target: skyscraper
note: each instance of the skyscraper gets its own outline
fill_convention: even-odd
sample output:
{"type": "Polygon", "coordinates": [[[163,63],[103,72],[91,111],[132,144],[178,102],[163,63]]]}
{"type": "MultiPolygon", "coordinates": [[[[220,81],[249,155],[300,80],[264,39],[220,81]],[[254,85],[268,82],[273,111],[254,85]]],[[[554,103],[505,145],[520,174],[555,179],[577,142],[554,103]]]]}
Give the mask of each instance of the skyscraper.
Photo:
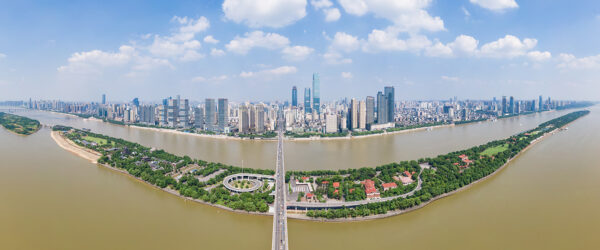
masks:
{"type": "Polygon", "coordinates": [[[255,106],[255,124],[256,128],[255,129],[256,133],[263,133],[265,130],[265,114],[264,105],[262,104],[258,104],[256,105],[255,106]]]}
{"type": "Polygon", "coordinates": [[[311,93],[310,88],[305,88],[304,95],[304,109],[305,113],[312,113],[311,102],[311,93]]]}
{"type": "Polygon", "coordinates": [[[359,102],[358,113],[358,128],[363,130],[366,129],[366,111],[367,111],[366,107],[366,103],[365,101],[361,101],[359,102]]]}
{"type": "Polygon", "coordinates": [[[388,86],[384,88],[385,97],[386,95],[387,99],[387,122],[394,122],[395,114],[395,91],[393,86],[388,86]]]}
{"type": "Polygon", "coordinates": [[[188,128],[190,124],[190,113],[189,100],[187,99],[182,99],[178,96],[179,109],[178,110],[178,125],[179,127],[188,128]]]}
{"type": "Polygon", "coordinates": [[[102,104],[105,105],[106,103],[106,95],[104,94],[102,94],[102,104]]]}
{"type": "Polygon", "coordinates": [[[515,109],[514,102],[514,97],[512,96],[510,96],[509,107],[509,112],[507,113],[513,114],[515,109]]]}
{"type": "Polygon", "coordinates": [[[367,96],[366,99],[366,123],[367,127],[368,127],[375,122],[374,118],[375,102],[375,98],[371,96],[367,96]]]}
{"type": "Polygon", "coordinates": [[[538,106],[539,104],[538,111],[542,111],[543,110],[543,106],[542,95],[539,96],[539,99],[538,106]]]}
{"type": "Polygon", "coordinates": [[[195,109],[194,107],[194,127],[197,128],[203,129],[204,127],[205,118],[204,113],[204,109],[200,107],[196,107],[195,109]]]}
{"type": "Polygon", "coordinates": [[[349,113],[350,121],[350,130],[353,130],[358,128],[358,114],[359,116],[358,104],[357,100],[354,98],[351,99],[350,114],[349,113]]]}
{"type": "Polygon", "coordinates": [[[179,113],[179,104],[177,99],[168,99],[167,110],[166,108],[167,116],[167,122],[168,126],[173,127],[178,127],[179,113]]]}
{"type": "Polygon", "coordinates": [[[137,97],[133,99],[132,102],[134,106],[139,107],[139,100],[137,97]]]}
{"type": "Polygon", "coordinates": [[[377,95],[377,123],[379,124],[383,124],[388,122],[387,117],[388,113],[387,110],[388,104],[387,97],[388,96],[384,95],[380,90],[377,95]]]}
{"type": "Polygon", "coordinates": [[[507,112],[507,101],[506,96],[502,96],[502,115],[506,114],[507,112]]]}
{"type": "Polygon", "coordinates": [[[238,126],[239,132],[244,134],[249,132],[249,117],[248,106],[246,105],[241,105],[239,106],[238,119],[239,119],[238,126]]]}
{"type": "Polygon", "coordinates": [[[211,131],[215,131],[216,129],[216,111],[215,100],[211,98],[206,98],[205,101],[205,124],[205,129],[211,131]]]}
{"type": "Polygon", "coordinates": [[[313,109],[318,113],[316,114],[320,114],[320,83],[319,74],[314,72],[313,77],[312,87],[313,91],[313,109]]]}
{"type": "Polygon", "coordinates": [[[297,107],[298,103],[297,102],[297,87],[295,86],[293,86],[292,91],[292,105],[293,107],[297,107]]]}
{"type": "Polygon", "coordinates": [[[228,104],[228,99],[224,98],[219,98],[218,101],[218,128],[220,132],[225,132],[225,128],[226,128],[228,124],[228,120],[229,116],[228,115],[229,111],[228,104]]]}

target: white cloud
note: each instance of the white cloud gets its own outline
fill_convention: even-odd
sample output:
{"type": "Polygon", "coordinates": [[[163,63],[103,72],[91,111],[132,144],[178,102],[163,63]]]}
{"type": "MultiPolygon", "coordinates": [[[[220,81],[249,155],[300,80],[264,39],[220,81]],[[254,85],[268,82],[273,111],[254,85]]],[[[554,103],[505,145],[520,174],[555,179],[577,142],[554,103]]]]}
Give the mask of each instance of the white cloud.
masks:
{"type": "Polygon", "coordinates": [[[297,68],[293,66],[282,66],[280,67],[254,72],[249,71],[251,72],[244,71],[240,73],[240,77],[247,78],[261,76],[274,76],[279,75],[292,74],[297,72],[297,68]]]}
{"type": "Polygon", "coordinates": [[[527,53],[527,57],[534,61],[539,61],[537,62],[545,61],[551,58],[551,53],[547,51],[543,52],[539,51],[532,51],[527,53]]]}
{"type": "Polygon", "coordinates": [[[291,46],[289,47],[285,47],[282,51],[283,57],[286,59],[293,61],[298,61],[303,60],[308,56],[314,51],[314,49],[309,47],[303,46],[291,46]]]}
{"type": "Polygon", "coordinates": [[[206,43],[216,44],[220,41],[216,39],[211,35],[207,35],[209,36],[205,36],[203,40],[206,43]]]}
{"type": "Polygon", "coordinates": [[[343,32],[337,32],[334,36],[333,40],[331,44],[330,48],[337,51],[350,52],[354,51],[358,49],[360,45],[360,43],[357,37],[348,34],[343,32]]]}
{"type": "Polygon", "coordinates": [[[407,32],[416,32],[420,30],[437,31],[445,30],[444,24],[440,17],[432,17],[425,9],[431,4],[431,0],[405,0],[401,1],[395,0],[339,0],[339,2],[342,7],[347,13],[358,16],[362,16],[368,13],[372,13],[377,17],[383,18],[391,21],[397,29],[407,32]]]}
{"type": "Polygon", "coordinates": [[[212,48],[210,53],[212,57],[217,57],[225,55],[225,52],[224,51],[220,49],[212,48]]]}
{"type": "Polygon", "coordinates": [[[463,12],[466,18],[469,18],[471,15],[469,11],[463,6],[462,8],[461,6],[461,9],[463,12]]]}
{"type": "Polygon", "coordinates": [[[352,63],[352,59],[348,58],[344,58],[344,56],[338,52],[334,51],[329,51],[322,55],[323,58],[327,64],[348,64],[352,63]]]}
{"type": "Polygon", "coordinates": [[[206,30],[210,27],[210,23],[206,17],[201,17],[197,19],[175,16],[171,21],[178,23],[180,26],[177,31],[168,36],[163,36],[155,35],[153,43],[150,45],[149,50],[153,55],[160,57],[178,58],[183,61],[191,61],[200,59],[202,57],[198,51],[201,47],[201,43],[197,40],[194,39],[197,34],[206,30]]]}
{"type": "Polygon", "coordinates": [[[57,71],[61,72],[78,73],[82,74],[87,73],[99,73],[101,69],[105,68],[125,65],[132,61],[135,51],[133,47],[124,45],[119,48],[119,52],[114,52],[114,53],[95,50],[84,52],[79,52],[72,54],[68,60],[68,64],[64,66],[60,66],[57,71]]]}
{"type": "Polygon", "coordinates": [[[6,54],[0,53],[0,59],[8,57],[6,55],[6,54]]]}
{"type": "Polygon", "coordinates": [[[506,35],[505,37],[489,43],[485,44],[481,47],[480,52],[481,56],[499,58],[513,58],[519,56],[525,55],[527,51],[533,48],[537,45],[537,40],[535,39],[526,38],[521,41],[520,39],[514,36],[510,35],[506,35]]]}
{"type": "Polygon", "coordinates": [[[350,72],[342,72],[341,75],[342,78],[349,79],[353,78],[353,74],[350,72]]]}
{"type": "Polygon", "coordinates": [[[426,48],[425,53],[427,56],[438,57],[448,57],[461,55],[464,56],[468,56],[475,55],[478,51],[478,41],[474,38],[470,36],[466,35],[459,35],[454,41],[445,45],[439,42],[435,43],[433,46],[426,48]]]}
{"type": "Polygon", "coordinates": [[[518,8],[518,5],[515,0],[470,0],[471,3],[480,6],[480,7],[494,11],[503,11],[507,9],[518,8]]]}
{"type": "Polygon", "coordinates": [[[598,55],[578,58],[571,54],[567,54],[561,53],[559,56],[559,62],[560,62],[557,66],[558,68],[571,69],[596,69],[600,68],[600,54],[598,55]]]}
{"type": "Polygon", "coordinates": [[[334,4],[331,1],[327,0],[310,0],[311,4],[315,9],[319,9],[331,7],[334,4]]]}
{"type": "Polygon", "coordinates": [[[325,14],[325,21],[328,22],[333,22],[339,20],[341,16],[339,9],[335,8],[329,8],[323,10],[325,14]]]}
{"type": "Polygon", "coordinates": [[[278,28],[292,24],[306,16],[306,10],[307,0],[270,0],[266,1],[248,0],[225,0],[222,5],[222,8],[226,18],[237,23],[243,23],[248,26],[253,28],[266,27],[278,28]]]}
{"type": "Polygon", "coordinates": [[[458,77],[444,76],[446,75],[442,76],[441,75],[441,79],[445,81],[458,82],[460,79],[458,77]]]}
{"type": "Polygon", "coordinates": [[[229,79],[230,78],[226,75],[221,75],[219,76],[215,76],[208,78],[207,78],[200,76],[195,77],[190,80],[193,82],[214,82],[221,81],[229,79]]]}
{"type": "Polygon", "coordinates": [[[444,45],[443,43],[437,42],[432,46],[425,49],[425,55],[435,57],[471,56],[493,58],[513,58],[525,56],[534,61],[542,61],[551,58],[550,52],[531,51],[537,46],[537,39],[526,38],[522,40],[512,35],[508,35],[495,41],[487,43],[478,48],[479,41],[472,37],[467,35],[460,35],[452,42],[444,45]]]}
{"type": "Polygon", "coordinates": [[[431,41],[426,37],[422,35],[416,34],[409,34],[407,39],[400,39],[398,31],[392,27],[388,27],[386,30],[382,30],[374,29],[368,36],[367,40],[362,47],[363,51],[368,52],[393,51],[414,51],[416,52],[431,46],[431,41]]]}
{"type": "Polygon", "coordinates": [[[227,50],[239,54],[246,54],[250,50],[255,47],[270,49],[281,49],[288,46],[290,42],[288,38],[283,36],[276,33],[265,33],[261,31],[254,31],[249,33],[245,33],[244,37],[237,36],[226,45],[227,50]]]}

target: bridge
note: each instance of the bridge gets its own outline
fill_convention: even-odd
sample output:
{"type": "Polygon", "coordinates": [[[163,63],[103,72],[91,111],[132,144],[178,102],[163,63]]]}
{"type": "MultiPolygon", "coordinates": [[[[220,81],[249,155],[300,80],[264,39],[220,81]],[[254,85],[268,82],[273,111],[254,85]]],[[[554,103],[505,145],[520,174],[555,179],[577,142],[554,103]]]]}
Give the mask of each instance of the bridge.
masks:
{"type": "Polygon", "coordinates": [[[286,194],[285,175],[283,151],[283,130],[284,124],[281,113],[278,114],[278,137],[277,154],[275,180],[275,200],[274,204],[275,208],[274,212],[272,246],[272,250],[288,250],[287,214],[286,209],[286,194]]]}

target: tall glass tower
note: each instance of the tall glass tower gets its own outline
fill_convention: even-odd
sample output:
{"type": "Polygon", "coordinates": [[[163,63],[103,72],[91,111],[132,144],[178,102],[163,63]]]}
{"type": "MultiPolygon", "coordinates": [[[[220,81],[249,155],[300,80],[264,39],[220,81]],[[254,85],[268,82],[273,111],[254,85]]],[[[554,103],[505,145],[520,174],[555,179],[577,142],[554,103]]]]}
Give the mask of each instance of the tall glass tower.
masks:
{"type": "Polygon", "coordinates": [[[312,113],[311,102],[311,95],[310,88],[305,88],[304,95],[304,107],[305,113],[312,113]]]}
{"type": "Polygon", "coordinates": [[[227,127],[228,123],[228,113],[229,115],[228,108],[228,99],[224,98],[219,98],[217,103],[218,107],[218,118],[217,122],[218,124],[218,128],[220,132],[225,132],[225,127],[227,127]]]}
{"type": "Polygon", "coordinates": [[[387,111],[387,116],[386,118],[387,122],[394,122],[395,120],[395,91],[393,86],[388,86],[384,88],[384,93],[387,99],[387,103],[388,103],[386,111],[387,111]]]}
{"type": "Polygon", "coordinates": [[[312,87],[313,91],[313,108],[319,115],[320,113],[320,83],[319,74],[314,72],[313,77],[312,87]]]}
{"type": "Polygon", "coordinates": [[[297,90],[296,86],[293,86],[292,91],[292,105],[293,107],[297,107],[298,106],[297,99],[297,90]]]}

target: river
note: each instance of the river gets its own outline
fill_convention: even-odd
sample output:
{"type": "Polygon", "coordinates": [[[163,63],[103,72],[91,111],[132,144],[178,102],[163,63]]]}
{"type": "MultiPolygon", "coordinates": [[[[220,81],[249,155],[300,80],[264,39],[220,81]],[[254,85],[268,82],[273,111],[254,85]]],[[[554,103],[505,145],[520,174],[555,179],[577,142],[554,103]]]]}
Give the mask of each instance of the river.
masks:
{"type": "MultiPolygon", "coordinates": [[[[48,128],[26,137],[15,135],[1,128],[0,136],[0,249],[269,249],[271,244],[272,217],[244,215],[190,202],[150,187],[124,175],[92,164],[58,147],[50,137],[48,128]]],[[[290,249],[367,249],[371,248],[474,249],[595,249],[600,247],[600,238],[596,236],[600,231],[600,160],[594,155],[600,151],[600,107],[594,106],[590,114],[569,125],[569,129],[544,139],[514,161],[503,171],[463,192],[440,200],[414,212],[379,220],[345,223],[325,223],[289,220],[290,249]]],[[[319,141],[285,141],[286,170],[301,170],[354,168],[430,156],[465,148],[511,135],[571,111],[557,111],[452,127],[351,140],[319,141]]],[[[127,127],[53,113],[36,111],[21,111],[16,113],[34,118],[48,124],[64,124],[134,141],[178,154],[185,154],[198,158],[238,165],[257,168],[275,168],[275,142],[214,139],[127,127]]]]}

